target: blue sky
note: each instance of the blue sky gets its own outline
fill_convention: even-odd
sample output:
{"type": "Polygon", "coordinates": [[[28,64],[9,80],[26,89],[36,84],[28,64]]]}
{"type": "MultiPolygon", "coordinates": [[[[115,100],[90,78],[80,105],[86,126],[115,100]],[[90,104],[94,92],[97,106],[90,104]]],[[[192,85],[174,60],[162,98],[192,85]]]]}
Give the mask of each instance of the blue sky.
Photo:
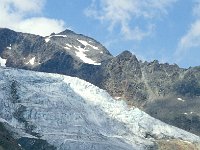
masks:
{"type": "Polygon", "coordinates": [[[59,1],[51,0],[0,0],[0,27],[7,27],[19,31],[37,34],[44,36],[54,32],[59,32],[68,28],[76,32],[90,36],[101,42],[114,56],[119,54],[124,50],[129,50],[140,59],[150,61],[157,59],[163,63],[167,62],[171,64],[176,63],[182,67],[196,66],[200,64],[200,0],[83,0],[57,0],[59,1]]]}

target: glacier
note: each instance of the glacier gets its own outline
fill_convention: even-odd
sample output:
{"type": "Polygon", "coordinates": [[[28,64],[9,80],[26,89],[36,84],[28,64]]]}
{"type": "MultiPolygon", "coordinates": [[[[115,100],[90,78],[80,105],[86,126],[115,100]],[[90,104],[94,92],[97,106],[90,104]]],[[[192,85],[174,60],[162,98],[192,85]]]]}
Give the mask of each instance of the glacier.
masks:
{"type": "Polygon", "coordinates": [[[200,137],[175,127],[166,124],[150,116],[136,107],[130,107],[126,105],[124,101],[114,99],[105,91],[85,81],[78,78],[56,74],[46,73],[7,68],[0,68],[0,122],[1,122],[10,127],[15,134],[15,139],[25,137],[45,140],[59,150],[73,150],[77,149],[84,150],[99,150],[103,149],[110,150],[140,150],[154,148],[156,144],[156,140],[162,140],[177,139],[188,142],[195,143],[200,143],[200,137]]]}

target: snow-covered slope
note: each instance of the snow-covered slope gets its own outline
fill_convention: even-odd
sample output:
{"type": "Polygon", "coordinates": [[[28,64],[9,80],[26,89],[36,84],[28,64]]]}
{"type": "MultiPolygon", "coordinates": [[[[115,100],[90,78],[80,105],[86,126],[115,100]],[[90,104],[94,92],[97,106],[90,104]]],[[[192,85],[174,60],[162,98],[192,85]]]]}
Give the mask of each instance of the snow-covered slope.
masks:
{"type": "Polygon", "coordinates": [[[116,101],[106,92],[91,84],[85,81],[72,77],[55,74],[40,73],[22,70],[5,68],[7,69],[0,69],[0,121],[12,127],[13,132],[18,133],[15,138],[26,137],[46,140],[46,141],[60,150],[72,150],[76,149],[85,150],[99,150],[103,149],[112,150],[125,149],[123,150],[144,149],[154,148],[156,140],[162,139],[166,140],[171,139],[178,139],[190,142],[200,142],[200,138],[199,137],[175,127],[170,126],[162,122],[151,117],[137,108],[128,108],[126,104],[122,101],[116,101]]]}
{"type": "Polygon", "coordinates": [[[30,34],[17,32],[4,28],[0,28],[0,65],[2,66],[26,69],[36,70],[48,72],[54,72],[63,74],[65,72],[71,69],[70,73],[72,73],[77,69],[81,66],[93,66],[97,67],[101,65],[105,61],[113,57],[107,49],[100,43],[94,39],[90,37],[67,30],[57,34],[52,34],[46,37],[42,37],[37,35],[30,34]]]}
{"type": "Polygon", "coordinates": [[[47,45],[50,44],[55,44],[61,48],[62,49],[64,48],[66,52],[67,52],[74,57],[80,61],[87,64],[97,65],[101,65],[102,60],[106,60],[111,57],[110,53],[107,51],[105,47],[95,40],[89,37],[79,34],[73,33],[75,32],[68,30],[66,30],[62,32],[57,34],[53,34],[49,36],[45,37],[45,39],[44,39],[47,45]]]}

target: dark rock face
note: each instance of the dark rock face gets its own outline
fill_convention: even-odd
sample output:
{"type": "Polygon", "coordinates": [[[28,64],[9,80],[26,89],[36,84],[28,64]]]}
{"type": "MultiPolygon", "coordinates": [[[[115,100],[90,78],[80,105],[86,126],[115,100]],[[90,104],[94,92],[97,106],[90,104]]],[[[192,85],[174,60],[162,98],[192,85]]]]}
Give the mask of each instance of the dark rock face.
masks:
{"type": "Polygon", "coordinates": [[[184,100],[186,101],[178,101],[176,97],[167,97],[169,98],[157,99],[157,100],[150,103],[144,107],[145,111],[154,117],[169,124],[173,125],[188,131],[195,134],[200,135],[200,121],[199,112],[200,114],[199,108],[200,104],[199,97],[186,99],[190,97],[185,97],[184,100]]]}
{"type": "Polygon", "coordinates": [[[141,104],[146,100],[147,100],[148,96],[146,92],[146,88],[144,83],[140,81],[142,80],[142,74],[139,62],[136,57],[129,52],[127,51],[126,51],[114,58],[108,61],[102,65],[103,75],[104,77],[101,84],[101,87],[107,90],[112,96],[116,97],[120,97],[128,100],[128,103],[136,105],[141,104]]]}
{"type": "Polygon", "coordinates": [[[22,150],[22,148],[18,145],[17,141],[13,138],[11,134],[5,127],[3,123],[0,123],[0,150],[22,150]]]}
{"type": "Polygon", "coordinates": [[[19,139],[18,142],[25,150],[56,150],[56,148],[48,143],[44,140],[40,139],[36,139],[23,137],[19,139]]]}
{"type": "Polygon", "coordinates": [[[0,150],[55,150],[56,148],[51,145],[44,140],[40,139],[36,139],[30,138],[25,137],[18,139],[13,138],[14,134],[13,136],[14,133],[10,132],[9,126],[7,129],[6,126],[8,125],[1,123],[0,124],[0,150]]]}
{"type": "Polygon", "coordinates": [[[196,96],[200,96],[200,86],[198,78],[198,75],[193,71],[195,70],[191,69],[187,71],[183,77],[184,78],[180,81],[177,81],[175,85],[173,86],[175,86],[175,90],[176,90],[178,94],[185,96],[193,97],[196,96]]]}
{"type": "Polygon", "coordinates": [[[169,95],[176,94],[172,85],[175,81],[179,80],[180,76],[183,71],[184,70],[180,69],[177,65],[162,64],[159,64],[158,61],[154,61],[150,63],[141,63],[141,67],[143,75],[143,81],[145,82],[149,92],[148,91],[150,100],[151,99],[154,99],[160,97],[164,97],[169,95]]]}
{"type": "Polygon", "coordinates": [[[128,104],[137,106],[144,109],[148,113],[154,117],[163,121],[190,131],[196,134],[200,135],[198,123],[200,119],[200,112],[195,108],[200,106],[200,67],[197,67],[186,69],[179,68],[177,65],[161,64],[157,61],[149,62],[142,62],[129,52],[125,51],[114,58],[107,49],[98,42],[91,38],[80,34],[77,34],[70,30],[66,30],[58,34],[53,34],[48,37],[44,37],[28,34],[20,33],[7,29],[0,29],[0,55],[2,59],[7,59],[6,64],[7,67],[11,67],[46,72],[56,73],[79,77],[108,91],[113,97],[125,99],[128,104]],[[77,53],[83,51],[85,56],[95,62],[94,64],[86,62],[77,55],[77,53]],[[189,113],[193,111],[192,116],[183,115],[185,113],[189,113]],[[184,99],[181,102],[178,98],[184,99]],[[190,120],[194,120],[195,117],[195,122],[190,120]],[[187,122],[193,122],[192,124],[187,122]]]}

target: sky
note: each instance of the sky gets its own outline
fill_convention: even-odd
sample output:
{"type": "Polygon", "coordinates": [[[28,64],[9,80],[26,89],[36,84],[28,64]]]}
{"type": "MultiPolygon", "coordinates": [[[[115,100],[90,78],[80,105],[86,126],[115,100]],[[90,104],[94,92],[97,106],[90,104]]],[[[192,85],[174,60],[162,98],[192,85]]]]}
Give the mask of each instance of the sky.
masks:
{"type": "Polygon", "coordinates": [[[70,29],[78,33],[86,35],[91,37],[102,43],[114,56],[119,55],[123,50],[128,50],[137,56],[137,58],[143,61],[152,61],[156,59],[162,63],[177,64],[181,67],[187,68],[191,66],[200,66],[200,0],[0,0],[0,27],[5,27],[17,31],[35,34],[43,36],[47,36],[54,32],[58,33],[66,29],[70,29]]]}

